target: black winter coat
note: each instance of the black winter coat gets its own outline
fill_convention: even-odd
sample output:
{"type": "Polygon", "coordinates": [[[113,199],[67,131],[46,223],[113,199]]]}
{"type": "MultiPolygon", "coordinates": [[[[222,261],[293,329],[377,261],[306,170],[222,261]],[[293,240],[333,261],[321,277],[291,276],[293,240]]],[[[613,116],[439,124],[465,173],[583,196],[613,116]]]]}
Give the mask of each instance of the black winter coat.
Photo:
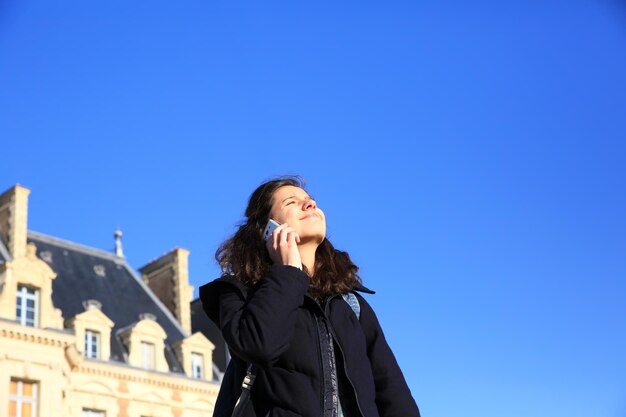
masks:
{"type": "MultiPolygon", "coordinates": [[[[318,328],[316,324],[319,320],[325,320],[335,340],[337,367],[347,379],[342,382],[356,404],[353,408],[364,417],[419,417],[419,411],[394,356],[387,343],[375,314],[370,306],[361,295],[356,293],[361,307],[360,321],[341,296],[331,297],[322,308],[308,293],[309,277],[299,269],[291,266],[273,265],[268,275],[255,287],[247,287],[231,276],[225,276],[199,288],[204,311],[220,328],[231,353],[232,358],[223,379],[214,412],[214,417],[230,417],[234,406],[241,392],[241,384],[249,362],[260,367],[251,395],[254,411],[249,407],[247,416],[306,417],[319,417],[323,415],[323,375],[318,328]]],[[[362,287],[357,287],[358,291],[374,293],[362,287]]]]}

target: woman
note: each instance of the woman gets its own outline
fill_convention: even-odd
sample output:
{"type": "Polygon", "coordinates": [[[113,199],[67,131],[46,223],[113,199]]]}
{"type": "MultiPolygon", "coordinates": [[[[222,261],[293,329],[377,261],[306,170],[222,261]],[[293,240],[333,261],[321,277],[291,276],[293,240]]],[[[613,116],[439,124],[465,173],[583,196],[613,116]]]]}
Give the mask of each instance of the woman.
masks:
{"type": "Polygon", "coordinates": [[[285,177],[262,184],[251,195],[245,214],[247,218],[232,237],[223,243],[216,253],[216,259],[226,273],[223,277],[201,287],[200,296],[206,313],[220,328],[232,356],[224,377],[213,415],[229,417],[241,393],[241,384],[249,364],[254,364],[258,369],[245,415],[250,416],[356,417],[419,416],[418,409],[371,307],[358,292],[374,293],[361,285],[356,266],[347,253],[335,249],[326,237],[325,215],[303,188],[302,181],[297,177],[285,177]],[[280,224],[264,242],[262,234],[270,218],[280,224]],[[344,299],[344,294],[355,294],[344,299]]]}

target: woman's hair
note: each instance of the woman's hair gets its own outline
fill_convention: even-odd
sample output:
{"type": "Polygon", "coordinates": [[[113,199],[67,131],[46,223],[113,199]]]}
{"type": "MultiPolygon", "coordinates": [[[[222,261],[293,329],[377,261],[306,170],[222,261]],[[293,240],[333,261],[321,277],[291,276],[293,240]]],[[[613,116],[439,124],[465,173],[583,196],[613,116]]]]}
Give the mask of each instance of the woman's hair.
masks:
{"type": "MultiPolygon", "coordinates": [[[[285,176],[262,183],[252,194],[245,212],[246,221],[241,224],[234,235],[222,243],[216,252],[215,257],[223,272],[233,274],[243,283],[252,286],[258,284],[268,272],[272,263],[262,233],[269,219],[274,191],[283,186],[292,186],[304,188],[304,180],[298,176],[285,176]]],[[[348,253],[335,249],[327,238],[317,248],[315,256],[315,273],[311,277],[310,292],[313,297],[320,298],[349,291],[361,280],[357,274],[358,268],[351,260],[348,253]]],[[[307,269],[303,266],[304,271],[308,273],[307,269]]]]}

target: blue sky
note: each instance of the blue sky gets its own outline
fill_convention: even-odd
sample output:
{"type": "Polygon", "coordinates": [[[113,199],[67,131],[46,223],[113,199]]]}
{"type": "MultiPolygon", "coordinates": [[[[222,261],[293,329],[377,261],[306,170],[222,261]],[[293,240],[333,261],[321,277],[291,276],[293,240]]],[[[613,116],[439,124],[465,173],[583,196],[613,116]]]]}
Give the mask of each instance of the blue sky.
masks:
{"type": "Polygon", "coordinates": [[[354,2],[306,4],[271,2],[58,2],[6,0],[0,4],[0,189],[19,183],[31,189],[29,229],[110,251],[116,226],[123,228],[125,254],[135,269],[175,247],[189,248],[191,282],[197,287],[220,275],[212,254],[241,220],[249,194],[261,181],[278,174],[299,173],[307,179],[309,190],[328,217],[329,238],[359,264],[364,283],[378,293],[370,298],[424,417],[626,416],[626,194],[626,4],[618,1],[518,2],[354,2]]]}

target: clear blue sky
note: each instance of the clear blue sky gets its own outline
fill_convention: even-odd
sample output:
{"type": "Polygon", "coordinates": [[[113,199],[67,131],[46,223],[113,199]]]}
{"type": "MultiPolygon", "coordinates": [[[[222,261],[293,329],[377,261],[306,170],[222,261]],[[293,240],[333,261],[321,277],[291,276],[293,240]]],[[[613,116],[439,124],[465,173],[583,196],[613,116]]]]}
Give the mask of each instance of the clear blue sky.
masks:
{"type": "Polygon", "coordinates": [[[626,3],[618,1],[442,2],[326,2],[318,3],[238,2],[28,1],[6,0],[0,3],[0,187],[3,191],[17,182],[31,189],[29,229],[112,251],[115,226],[123,228],[125,254],[135,269],[174,247],[189,248],[191,281],[197,287],[220,274],[212,256],[219,243],[236,229],[250,192],[264,179],[282,173],[302,173],[328,219],[330,239],[359,263],[364,283],[379,293],[370,297],[424,417],[553,417],[626,416],[626,3]]]}

